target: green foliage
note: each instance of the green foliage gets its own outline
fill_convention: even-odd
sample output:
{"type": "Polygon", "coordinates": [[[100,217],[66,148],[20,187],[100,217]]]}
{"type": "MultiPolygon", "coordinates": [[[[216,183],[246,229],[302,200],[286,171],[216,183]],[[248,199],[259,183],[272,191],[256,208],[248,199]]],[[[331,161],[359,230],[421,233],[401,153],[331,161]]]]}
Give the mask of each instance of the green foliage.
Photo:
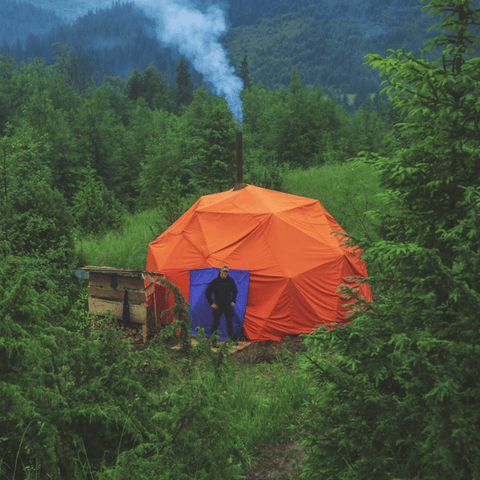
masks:
{"type": "Polygon", "coordinates": [[[57,55],[54,57],[55,61],[55,68],[65,80],[68,85],[79,95],[82,96],[93,89],[95,84],[93,77],[93,73],[95,69],[94,61],[89,53],[81,46],[76,49],[78,53],[73,54],[67,45],[60,46],[60,44],[56,42],[57,55]]]}
{"type": "Polygon", "coordinates": [[[164,177],[161,181],[160,193],[157,198],[158,210],[158,218],[155,224],[155,231],[152,227],[152,233],[154,234],[155,238],[161,234],[185,213],[196,201],[197,197],[193,195],[186,197],[181,197],[182,187],[177,177],[169,183],[164,177]]]}
{"type": "Polygon", "coordinates": [[[185,58],[181,56],[176,68],[177,72],[175,79],[175,89],[174,93],[175,101],[175,112],[180,114],[180,109],[183,105],[188,106],[193,101],[194,87],[194,83],[185,58]]]}
{"type": "Polygon", "coordinates": [[[425,39],[421,35],[435,22],[426,15],[421,15],[420,1],[411,0],[400,3],[388,1],[369,3],[345,0],[333,2],[313,3],[309,1],[295,2],[244,2],[240,5],[232,4],[228,11],[233,24],[222,41],[237,69],[247,54],[251,76],[271,88],[288,85],[291,68],[296,65],[301,76],[308,85],[322,84],[340,89],[342,94],[354,93],[359,95],[378,92],[379,83],[385,78],[380,78],[362,64],[362,59],[367,51],[385,52],[387,48],[400,48],[404,45],[407,51],[418,51],[425,39]],[[362,92],[362,79],[366,88],[362,92]]]}
{"type": "Polygon", "coordinates": [[[17,255],[25,254],[48,259],[55,268],[68,268],[73,260],[73,241],[72,236],[73,220],[68,211],[65,200],[61,193],[52,187],[52,179],[51,170],[38,159],[48,148],[42,140],[35,142],[29,132],[22,132],[22,134],[11,137],[4,137],[0,142],[0,153],[2,157],[2,184],[0,200],[2,214],[1,229],[1,238],[10,244],[13,253],[17,255]]]}
{"type": "Polygon", "coordinates": [[[121,204],[105,186],[100,178],[98,178],[93,169],[88,169],[84,179],[80,184],[79,189],[73,200],[72,212],[75,218],[78,228],[83,234],[92,235],[101,235],[105,233],[109,230],[118,229],[122,226],[125,211],[121,204]]]}
{"type": "Polygon", "coordinates": [[[251,184],[260,187],[275,190],[281,190],[283,179],[286,174],[290,169],[289,165],[285,163],[279,166],[276,161],[269,158],[261,148],[248,148],[248,135],[244,135],[244,158],[243,163],[244,179],[247,184],[251,184]]]}
{"type": "Polygon", "coordinates": [[[143,474],[150,478],[224,478],[232,478],[241,471],[246,452],[228,432],[229,416],[215,414],[225,411],[226,400],[220,393],[214,372],[206,368],[182,379],[171,376],[162,340],[181,328],[182,353],[194,355],[188,333],[189,321],[187,305],[174,285],[166,283],[173,291],[176,304],[172,311],[175,320],[145,352],[131,352],[128,341],[119,339],[105,319],[99,331],[91,330],[82,308],[83,299],[79,299],[64,320],[56,312],[65,306],[66,299],[59,296],[56,287],[35,268],[35,263],[27,257],[12,257],[6,250],[0,260],[0,308],[3,312],[0,327],[0,388],[4,415],[0,419],[2,438],[0,444],[0,472],[8,478],[24,478],[29,474],[39,478],[88,478],[94,474],[101,478],[123,478],[143,474]],[[81,330],[73,331],[77,324],[81,330]]]}
{"type": "Polygon", "coordinates": [[[2,360],[0,371],[3,415],[0,421],[3,440],[1,444],[2,471],[9,478],[24,478],[20,473],[28,467],[35,469],[40,478],[77,478],[80,465],[87,458],[93,468],[99,468],[101,461],[113,461],[118,451],[138,443],[145,433],[148,422],[148,406],[151,401],[147,390],[157,385],[164,374],[158,350],[143,354],[129,354],[128,341],[116,341],[110,330],[89,333],[87,339],[70,333],[61,326],[62,321],[57,312],[63,308],[66,300],[58,296],[56,286],[26,257],[21,258],[8,256],[1,259],[2,281],[0,302],[2,311],[0,354],[2,360]],[[142,363],[147,360],[153,366],[159,367],[147,375],[142,372],[142,363]],[[82,446],[82,452],[76,452],[76,446],[82,446]]]}
{"type": "Polygon", "coordinates": [[[141,270],[145,268],[148,250],[148,243],[154,240],[158,236],[159,232],[152,233],[151,227],[158,221],[159,215],[157,210],[147,210],[131,215],[127,215],[123,218],[124,222],[121,232],[116,231],[110,231],[103,236],[85,236],[78,235],[76,239],[76,251],[77,257],[82,257],[82,261],[77,264],[80,268],[87,265],[106,265],[118,268],[138,269],[141,270]]]}
{"type": "Polygon", "coordinates": [[[141,170],[138,181],[139,189],[139,196],[137,200],[137,207],[141,209],[158,207],[158,200],[162,201],[162,194],[163,186],[179,181],[181,185],[181,197],[190,192],[191,186],[189,185],[192,172],[183,167],[182,154],[185,150],[185,142],[184,123],[177,117],[162,110],[153,113],[153,122],[152,135],[146,146],[145,161],[141,163],[141,170]]]}
{"type": "Polygon", "coordinates": [[[51,93],[44,91],[35,91],[19,109],[17,116],[12,122],[16,136],[23,135],[28,135],[31,141],[35,141],[42,144],[42,148],[38,150],[36,154],[39,160],[50,169],[52,176],[52,185],[61,191],[63,195],[70,200],[80,178],[80,160],[68,113],[64,109],[54,108],[53,102],[50,98],[51,93]]]}
{"type": "Polygon", "coordinates": [[[323,94],[321,85],[314,89],[307,89],[303,84],[295,68],[291,75],[291,80],[288,90],[281,88],[276,91],[265,90],[261,85],[253,87],[243,94],[245,115],[245,129],[253,134],[253,145],[262,150],[265,158],[279,164],[285,163],[294,168],[306,168],[327,163],[343,162],[350,155],[356,153],[356,141],[351,129],[350,121],[342,107],[323,94]]]}
{"type": "Polygon", "coordinates": [[[121,77],[115,77],[105,76],[104,81],[98,88],[106,90],[106,95],[108,98],[110,107],[121,120],[125,127],[127,127],[129,123],[129,116],[133,107],[132,103],[126,93],[126,83],[121,77]]]}
{"type": "Polygon", "coordinates": [[[350,140],[352,143],[351,151],[357,152],[360,151],[369,151],[383,153],[391,152],[393,147],[389,144],[389,149],[381,149],[384,142],[384,136],[387,132],[387,127],[384,120],[379,115],[373,108],[369,102],[365,107],[360,107],[354,114],[351,119],[351,135],[350,140]]]}
{"type": "Polygon", "coordinates": [[[248,55],[245,55],[241,63],[239,71],[237,74],[242,80],[244,84],[244,89],[246,89],[250,88],[250,84],[251,80],[249,71],[248,62],[248,55]]]}
{"type": "Polygon", "coordinates": [[[480,58],[464,59],[467,46],[480,40],[468,34],[467,25],[480,25],[480,16],[461,0],[432,0],[424,9],[443,14],[441,27],[451,31],[452,35],[439,35],[425,51],[443,45],[443,59],[427,62],[422,51],[420,61],[403,49],[384,59],[377,55],[368,55],[370,65],[386,73],[395,108],[409,111],[401,130],[412,140],[411,148],[402,148],[389,158],[374,153],[360,152],[359,163],[371,165],[377,170],[386,193],[381,196],[388,211],[371,213],[374,221],[385,226],[384,239],[361,238],[358,242],[367,265],[373,265],[375,272],[368,280],[377,295],[374,305],[359,298],[356,289],[343,288],[345,298],[356,298],[355,320],[347,326],[309,337],[310,349],[304,367],[307,379],[315,383],[317,391],[304,425],[305,444],[312,451],[301,478],[348,479],[393,478],[398,479],[446,479],[473,480],[480,476],[479,352],[480,330],[480,285],[478,278],[480,237],[478,233],[480,166],[478,153],[479,137],[477,90],[480,84],[480,58]]]}
{"type": "Polygon", "coordinates": [[[142,72],[135,70],[129,77],[126,87],[126,92],[131,101],[135,101],[139,98],[143,98],[146,102],[150,109],[158,109],[162,108],[170,111],[172,107],[171,95],[167,80],[163,74],[159,74],[153,62],[142,72]]]}
{"type": "Polygon", "coordinates": [[[183,112],[182,121],[186,122],[185,154],[183,160],[184,169],[193,173],[190,183],[197,190],[215,192],[229,189],[235,182],[235,127],[234,118],[229,109],[225,98],[210,95],[204,90],[196,90],[193,101],[183,112]]]}
{"type": "MultiPolygon", "coordinates": [[[[139,150],[136,150],[135,144],[136,136],[133,128],[128,131],[121,119],[110,106],[111,96],[109,90],[100,88],[95,91],[91,97],[85,98],[75,118],[74,132],[77,137],[77,147],[82,153],[84,167],[90,164],[101,178],[108,190],[113,192],[118,200],[125,206],[132,207],[136,196],[136,184],[140,169],[140,156],[142,143],[139,144],[139,150]]],[[[147,132],[149,130],[148,126],[144,126],[147,132]]]]}
{"type": "Polygon", "coordinates": [[[14,62],[11,57],[0,55],[0,83],[1,87],[0,92],[0,100],[2,107],[0,111],[0,135],[3,136],[5,127],[7,122],[13,113],[15,106],[15,100],[11,94],[14,83],[14,62]]]}

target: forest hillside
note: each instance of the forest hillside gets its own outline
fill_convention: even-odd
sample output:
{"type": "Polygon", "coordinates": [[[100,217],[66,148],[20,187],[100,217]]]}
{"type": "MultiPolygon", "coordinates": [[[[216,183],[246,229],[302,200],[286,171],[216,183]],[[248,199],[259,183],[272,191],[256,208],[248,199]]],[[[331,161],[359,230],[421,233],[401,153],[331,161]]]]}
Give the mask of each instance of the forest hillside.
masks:
{"type": "MultiPolygon", "coordinates": [[[[350,101],[357,106],[364,105],[367,95],[378,94],[380,83],[386,78],[363,65],[365,55],[372,51],[386,54],[387,48],[395,49],[405,47],[406,51],[418,52],[425,40],[433,37],[435,32],[424,34],[436,20],[421,11],[421,3],[414,0],[400,3],[376,0],[366,2],[338,0],[301,0],[294,2],[231,2],[225,10],[231,27],[220,40],[237,72],[241,69],[242,61],[247,60],[250,78],[268,87],[287,86],[292,67],[296,66],[305,84],[333,89],[342,94],[351,94],[350,101]]],[[[91,10],[62,24],[57,17],[49,22],[35,23],[33,6],[26,3],[16,4],[5,2],[8,23],[0,53],[9,55],[17,61],[25,61],[29,58],[42,57],[48,66],[54,63],[55,43],[66,44],[78,58],[83,69],[90,73],[96,84],[100,84],[106,76],[118,76],[126,80],[134,69],[144,70],[151,63],[165,76],[169,84],[173,86],[179,55],[175,48],[165,47],[157,37],[155,19],[139,4],[118,2],[92,5],[91,10]]],[[[45,5],[63,16],[61,5],[53,1],[45,5]]],[[[190,69],[196,86],[201,86],[203,76],[190,69]]],[[[211,2],[200,2],[199,7],[203,12],[211,2]]],[[[88,7],[86,3],[78,3],[79,12],[88,7]]]]}

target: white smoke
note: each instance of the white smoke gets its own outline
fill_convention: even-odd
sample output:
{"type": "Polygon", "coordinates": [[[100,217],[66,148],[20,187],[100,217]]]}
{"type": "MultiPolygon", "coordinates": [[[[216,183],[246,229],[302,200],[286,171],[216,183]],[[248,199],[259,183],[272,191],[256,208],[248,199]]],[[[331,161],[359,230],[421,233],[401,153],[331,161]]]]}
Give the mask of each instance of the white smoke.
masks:
{"type": "Polygon", "coordinates": [[[241,124],[243,120],[242,105],[240,94],[243,88],[243,81],[234,74],[234,68],[230,67],[226,51],[220,43],[219,38],[227,32],[228,28],[226,24],[225,13],[218,5],[209,6],[204,13],[184,1],[178,0],[136,0],[137,4],[156,20],[158,37],[164,45],[173,46],[192,63],[195,69],[204,75],[205,80],[213,85],[217,94],[225,97],[231,110],[237,121],[241,124]]]}

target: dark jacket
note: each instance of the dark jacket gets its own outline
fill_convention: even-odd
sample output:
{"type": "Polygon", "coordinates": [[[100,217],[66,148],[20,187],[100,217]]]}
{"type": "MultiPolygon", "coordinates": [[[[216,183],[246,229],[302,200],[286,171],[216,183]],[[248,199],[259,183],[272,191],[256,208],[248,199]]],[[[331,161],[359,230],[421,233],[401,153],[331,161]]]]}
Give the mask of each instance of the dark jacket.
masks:
{"type": "Polygon", "coordinates": [[[224,279],[221,278],[220,273],[219,276],[210,282],[205,292],[206,297],[209,304],[211,305],[215,303],[219,306],[226,306],[231,304],[231,302],[236,303],[236,299],[238,291],[235,281],[229,275],[224,279]],[[212,300],[212,294],[214,294],[214,300],[212,300]]]}

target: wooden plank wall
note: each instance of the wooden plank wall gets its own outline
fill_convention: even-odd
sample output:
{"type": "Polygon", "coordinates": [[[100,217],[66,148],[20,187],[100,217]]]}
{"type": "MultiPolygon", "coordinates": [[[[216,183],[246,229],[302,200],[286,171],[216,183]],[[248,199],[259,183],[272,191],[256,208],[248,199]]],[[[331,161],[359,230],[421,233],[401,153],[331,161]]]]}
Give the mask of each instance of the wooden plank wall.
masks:
{"type": "MultiPolygon", "coordinates": [[[[118,302],[107,300],[101,298],[89,297],[89,309],[91,313],[98,313],[102,316],[106,315],[107,310],[110,310],[112,314],[116,315],[118,320],[123,320],[123,302],[118,302]]],[[[130,321],[137,323],[146,324],[148,306],[129,303],[130,321]]]]}
{"type": "Polygon", "coordinates": [[[103,317],[109,311],[117,316],[117,320],[123,320],[123,311],[125,290],[127,290],[130,317],[130,321],[141,325],[143,340],[144,344],[147,339],[147,317],[148,307],[146,303],[147,296],[144,287],[144,282],[142,278],[138,276],[117,275],[117,289],[111,288],[112,272],[90,272],[88,292],[90,294],[89,301],[89,310],[91,314],[98,314],[103,317]]]}

